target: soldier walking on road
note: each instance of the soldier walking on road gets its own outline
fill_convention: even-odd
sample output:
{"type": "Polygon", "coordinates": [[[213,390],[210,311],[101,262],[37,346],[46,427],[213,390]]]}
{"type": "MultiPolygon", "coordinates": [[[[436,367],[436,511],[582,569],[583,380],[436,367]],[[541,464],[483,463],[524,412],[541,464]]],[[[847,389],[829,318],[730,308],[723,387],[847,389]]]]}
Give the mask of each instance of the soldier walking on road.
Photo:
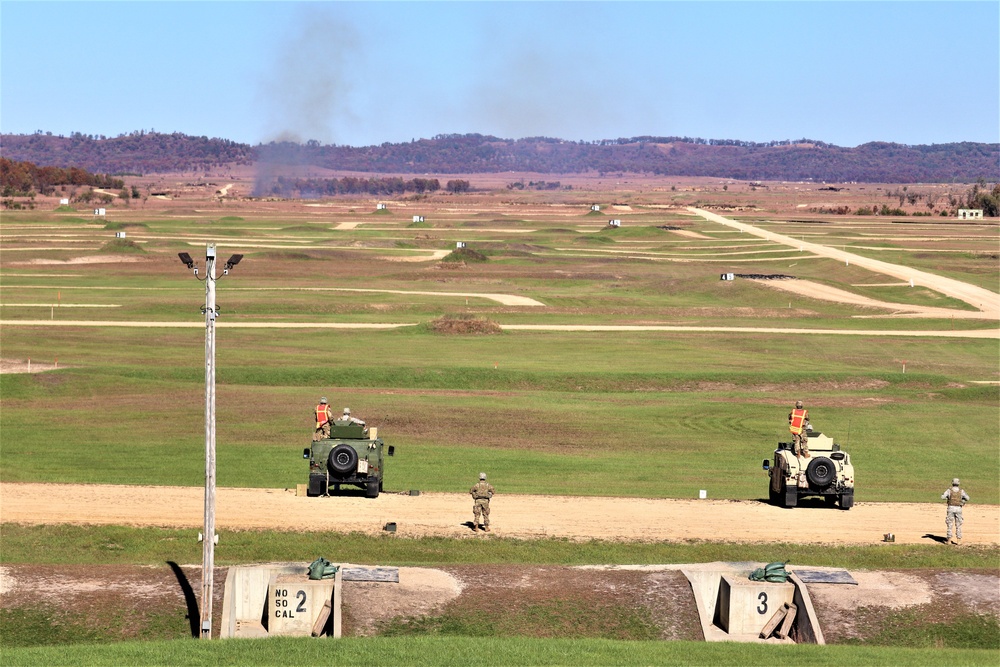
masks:
{"type": "Polygon", "coordinates": [[[788,418],[789,424],[789,428],[793,438],[793,453],[798,457],[810,458],[808,446],[808,436],[807,431],[811,429],[809,423],[808,411],[804,409],[802,400],[795,402],[795,407],[790,413],[788,418]]]}
{"type": "Polygon", "coordinates": [[[947,501],[946,521],[947,535],[947,542],[954,544],[960,544],[962,537],[962,525],[963,521],[962,508],[970,499],[969,495],[964,490],[960,488],[960,481],[957,477],[952,480],[952,486],[943,493],[941,498],[947,501]],[[955,531],[955,540],[952,540],[952,535],[953,523],[955,531]]]}
{"type": "Polygon", "coordinates": [[[331,434],[331,422],[334,417],[333,413],[329,406],[327,397],[321,397],[320,402],[315,409],[315,413],[316,425],[314,434],[312,438],[314,442],[325,438],[329,438],[331,434]]]}
{"type": "Polygon", "coordinates": [[[474,504],[473,508],[474,518],[473,531],[475,532],[480,526],[480,514],[483,519],[482,528],[484,532],[489,532],[490,516],[490,500],[493,496],[495,491],[493,487],[486,481],[487,477],[484,472],[479,475],[479,482],[471,488],[470,493],[474,500],[474,504]]]}

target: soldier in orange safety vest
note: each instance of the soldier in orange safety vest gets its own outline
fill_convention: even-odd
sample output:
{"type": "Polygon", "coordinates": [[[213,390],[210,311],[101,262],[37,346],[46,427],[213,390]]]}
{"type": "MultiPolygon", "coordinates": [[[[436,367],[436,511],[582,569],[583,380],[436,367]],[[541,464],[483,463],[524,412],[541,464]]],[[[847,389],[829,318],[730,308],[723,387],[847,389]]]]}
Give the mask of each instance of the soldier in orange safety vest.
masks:
{"type": "Polygon", "coordinates": [[[326,397],[322,397],[315,409],[316,428],[313,437],[314,442],[325,438],[329,438],[331,434],[331,422],[334,418],[333,412],[330,408],[326,397]]]}
{"type": "Polygon", "coordinates": [[[797,456],[801,456],[805,458],[810,458],[808,446],[808,436],[807,431],[812,430],[809,422],[808,411],[804,409],[802,400],[796,402],[795,407],[790,413],[788,418],[789,426],[793,439],[793,453],[797,456]]]}

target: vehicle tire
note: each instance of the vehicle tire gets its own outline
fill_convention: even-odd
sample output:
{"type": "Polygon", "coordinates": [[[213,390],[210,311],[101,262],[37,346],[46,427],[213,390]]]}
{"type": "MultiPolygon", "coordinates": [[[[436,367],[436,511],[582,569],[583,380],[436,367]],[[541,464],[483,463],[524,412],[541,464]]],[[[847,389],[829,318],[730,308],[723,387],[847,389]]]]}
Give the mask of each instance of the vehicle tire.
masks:
{"type": "Polygon", "coordinates": [[[773,494],[780,492],[785,474],[784,468],[785,464],[784,458],[776,456],[774,463],[770,471],[770,489],[773,494]]]}
{"type": "Polygon", "coordinates": [[[309,482],[307,489],[307,496],[312,497],[323,496],[326,492],[326,482],[325,477],[314,475],[310,475],[309,482]]]}
{"type": "Polygon", "coordinates": [[[383,492],[383,481],[380,477],[378,484],[378,489],[380,493],[383,492]]]}
{"type": "Polygon", "coordinates": [[[841,509],[845,510],[849,510],[853,506],[854,502],[854,496],[853,492],[848,494],[842,494],[840,497],[840,505],[841,509]]]}
{"type": "Polygon", "coordinates": [[[380,490],[379,481],[372,480],[366,484],[365,491],[365,498],[377,498],[379,494],[380,490]]]}
{"type": "Polygon", "coordinates": [[[328,469],[339,476],[347,476],[357,470],[358,460],[358,455],[354,448],[349,445],[341,443],[331,450],[327,461],[328,469]]]}
{"type": "Polygon", "coordinates": [[[814,457],[808,465],[806,472],[807,480],[814,486],[818,488],[823,488],[829,486],[834,480],[836,476],[836,468],[833,462],[827,457],[814,457]]]}
{"type": "Polygon", "coordinates": [[[783,492],[784,496],[782,505],[786,508],[793,508],[797,506],[798,496],[798,487],[794,486],[790,488],[786,485],[786,486],[783,492]]]}

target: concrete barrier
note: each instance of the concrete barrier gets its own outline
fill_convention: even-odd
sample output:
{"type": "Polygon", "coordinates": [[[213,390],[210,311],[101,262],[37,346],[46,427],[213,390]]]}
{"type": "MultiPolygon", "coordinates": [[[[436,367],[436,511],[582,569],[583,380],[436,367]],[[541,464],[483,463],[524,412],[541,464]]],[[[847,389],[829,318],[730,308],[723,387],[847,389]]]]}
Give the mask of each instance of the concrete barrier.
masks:
{"type": "Polygon", "coordinates": [[[308,568],[302,565],[272,565],[268,566],[234,566],[229,569],[224,591],[221,638],[283,636],[329,636],[337,639],[341,636],[343,567],[339,568],[336,577],[331,580],[309,580],[308,568]],[[324,615],[328,617],[321,623],[316,622],[324,615]]]}
{"type": "Polygon", "coordinates": [[[753,582],[748,579],[749,573],[764,563],[740,563],[715,562],[681,566],[681,571],[691,584],[705,640],[778,643],[825,643],[810,597],[804,583],[791,572],[788,583],[753,582]],[[785,603],[796,606],[796,613],[789,622],[789,627],[782,629],[785,637],[760,638],[759,633],[785,603]]]}

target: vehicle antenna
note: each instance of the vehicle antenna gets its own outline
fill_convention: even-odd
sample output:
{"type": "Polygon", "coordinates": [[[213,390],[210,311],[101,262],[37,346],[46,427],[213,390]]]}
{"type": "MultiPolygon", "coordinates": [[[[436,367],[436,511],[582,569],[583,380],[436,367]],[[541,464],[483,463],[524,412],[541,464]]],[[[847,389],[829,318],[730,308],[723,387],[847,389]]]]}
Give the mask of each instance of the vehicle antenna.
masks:
{"type": "Polygon", "coordinates": [[[851,427],[852,416],[849,416],[849,421],[847,433],[847,439],[844,446],[849,448],[850,431],[851,427]]]}

